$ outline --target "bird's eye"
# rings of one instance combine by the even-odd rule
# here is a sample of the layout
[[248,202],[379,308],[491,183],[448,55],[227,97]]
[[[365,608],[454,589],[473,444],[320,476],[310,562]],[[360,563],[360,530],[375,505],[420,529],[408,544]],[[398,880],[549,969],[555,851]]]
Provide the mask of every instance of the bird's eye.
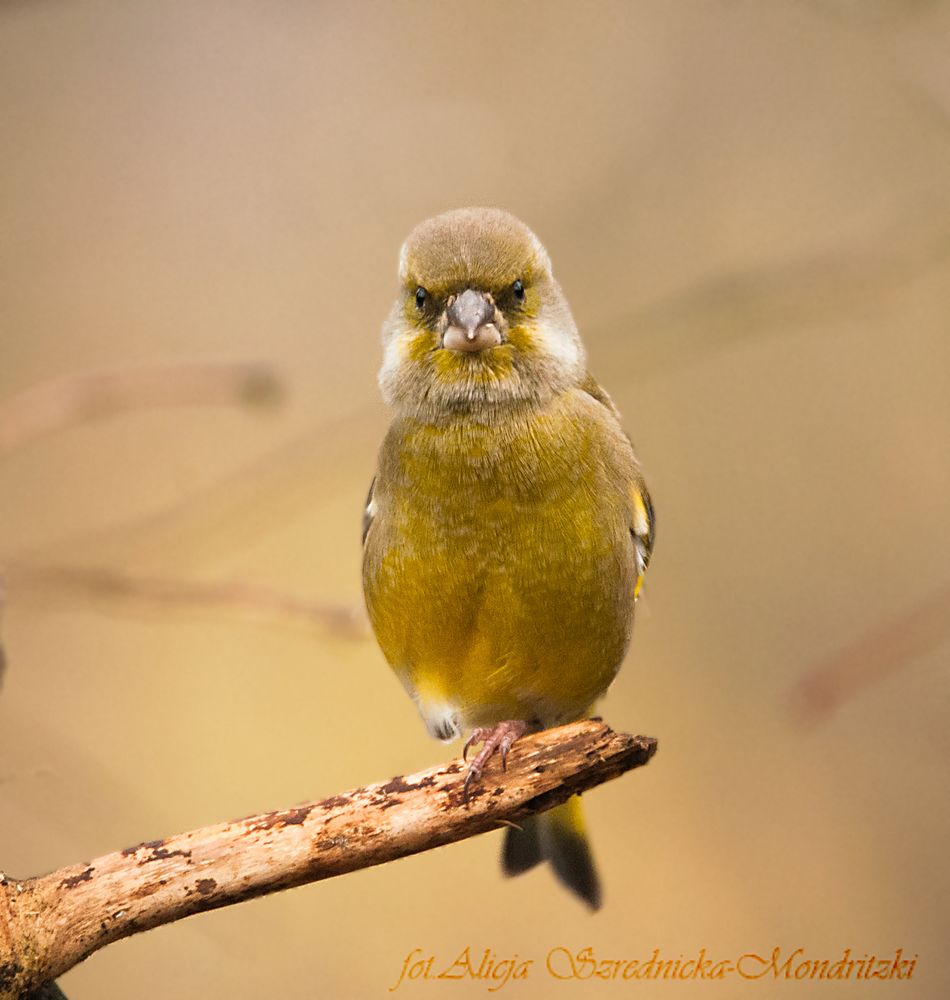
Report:
[[415,303],[418,309],[423,309],[426,303],[428,297],[428,293],[426,289],[420,286],[415,290]]
[[512,291],[516,299],[520,302],[524,301],[526,293],[522,281],[519,279],[514,282],[512,286]]

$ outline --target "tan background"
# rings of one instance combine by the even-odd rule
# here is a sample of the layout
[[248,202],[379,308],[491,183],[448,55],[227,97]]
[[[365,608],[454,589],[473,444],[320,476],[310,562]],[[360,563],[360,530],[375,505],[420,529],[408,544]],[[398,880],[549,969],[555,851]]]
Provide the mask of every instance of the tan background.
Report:
[[[551,946],[594,947],[603,958],[804,948],[818,957],[902,948],[921,957],[913,984],[874,984],[875,997],[947,996],[949,645],[936,643],[807,728],[789,711],[794,682],[823,659],[947,586],[950,466],[950,5],[934,2],[393,4],[32,2],[0,5],[0,398],[62,373],[170,360],[254,358],[275,364],[289,381],[289,402],[271,415],[211,406],[140,412],[39,440],[5,457],[0,468],[0,557],[181,579],[257,581],[310,599],[359,604],[358,516],[387,416],[375,390],[379,328],[394,292],[397,247],[415,221],[449,206],[498,203],[521,215],[546,242],[589,349],[591,368],[616,397],[645,462],[658,511],[658,543],[631,657],[602,709],[614,726],[659,736],[662,749],[649,768],[586,797],[608,902],[593,918],[539,872],[505,883],[496,871],[497,835],[181,923],[108,948],[62,980],[71,997],[381,997],[414,946],[449,962],[464,945],[542,961]],[[0,700],[0,867],[24,876],[185,828],[333,792],[442,760],[372,641],[356,642],[285,622],[18,591],[12,575],[3,634],[11,661]],[[622,985],[562,984],[559,996],[710,996],[711,985]],[[815,996],[818,985],[719,987],[715,995]],[[416,985],[413,996],[484,996],[481,984]],[[863,997],[869,986],[822,987],[821,996]],[[518,995],[550,995],[540,969]]]

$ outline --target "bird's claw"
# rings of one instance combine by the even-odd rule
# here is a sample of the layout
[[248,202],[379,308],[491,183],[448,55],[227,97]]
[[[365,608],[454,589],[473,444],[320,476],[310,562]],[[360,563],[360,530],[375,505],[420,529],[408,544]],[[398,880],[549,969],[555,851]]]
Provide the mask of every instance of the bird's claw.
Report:
[[477,743],[484,743],[490,736],[493,730],[483,727],[476,727],[473,731],[463,747],[463,761],[467,761],[467,753],[472,746]]
[[467,752],[475,743],[483,743],[482,747],[469,766],[463,784],[463,802],[468,803],[470,787],[482,776],[485,765],[494,753],[499,752],[503,770],[507,771],[507,760],[509,752],[514,742],[528,730],[528,723],[521,720],[506,720],[493,727],[476,727],[463,747],[463,760],[467,760]]
[[469,791],[471,783],[481,777],[482,772],[480,768],[476,769],[470,766],[466,774],[463,784],[463,803],[467,805],[469,801]]

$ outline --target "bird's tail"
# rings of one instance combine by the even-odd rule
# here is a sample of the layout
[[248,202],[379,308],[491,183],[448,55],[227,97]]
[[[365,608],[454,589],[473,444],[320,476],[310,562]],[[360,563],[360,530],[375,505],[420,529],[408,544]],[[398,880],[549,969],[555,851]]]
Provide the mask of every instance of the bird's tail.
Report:
[[601,905],[601,888],[587,837],[579,798],[575,796],[563,804],[543,813],[527,817],[520,828],[509,827],[506,831],[502,860],[503,869],[506,875],[517,875],[532,868],[542,861],[548,861],[562,884],[596,910]]

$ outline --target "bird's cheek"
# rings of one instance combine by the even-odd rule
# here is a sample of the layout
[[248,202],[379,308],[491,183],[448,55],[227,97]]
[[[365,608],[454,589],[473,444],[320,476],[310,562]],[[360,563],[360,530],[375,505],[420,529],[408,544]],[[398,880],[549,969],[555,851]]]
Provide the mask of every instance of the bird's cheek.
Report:
[[396,333],[388,339],[385,346],[382,373],[391,377],[396,377],[408,367],[414,367],[420,364],[425,357],[431,350],[434,344],[434,337],[426,332],[420,332],[413,329]]
[[398,334],[390,340],[386,347],[386,360],[394,367],[406,364],[420,364],[437,345],[437,336],[429,330],[410,329]]
[[424,329],[415,331],[406,338],[406,360],[417,363],[423,361],[437,345],[437,337],[433,332]]
[[536,339],[528,325],[520,324],[510,326],[507,338],[512,347],[520,354],[527,357],[537,353],[538,348]]
[[517,348],[523,363],[539,362],[547,366],[553,365],[562,370],[574,370],[580,359],[577,342],[567,333],[554,326],[543,324],[522,324],[512,328],[511,341]]

